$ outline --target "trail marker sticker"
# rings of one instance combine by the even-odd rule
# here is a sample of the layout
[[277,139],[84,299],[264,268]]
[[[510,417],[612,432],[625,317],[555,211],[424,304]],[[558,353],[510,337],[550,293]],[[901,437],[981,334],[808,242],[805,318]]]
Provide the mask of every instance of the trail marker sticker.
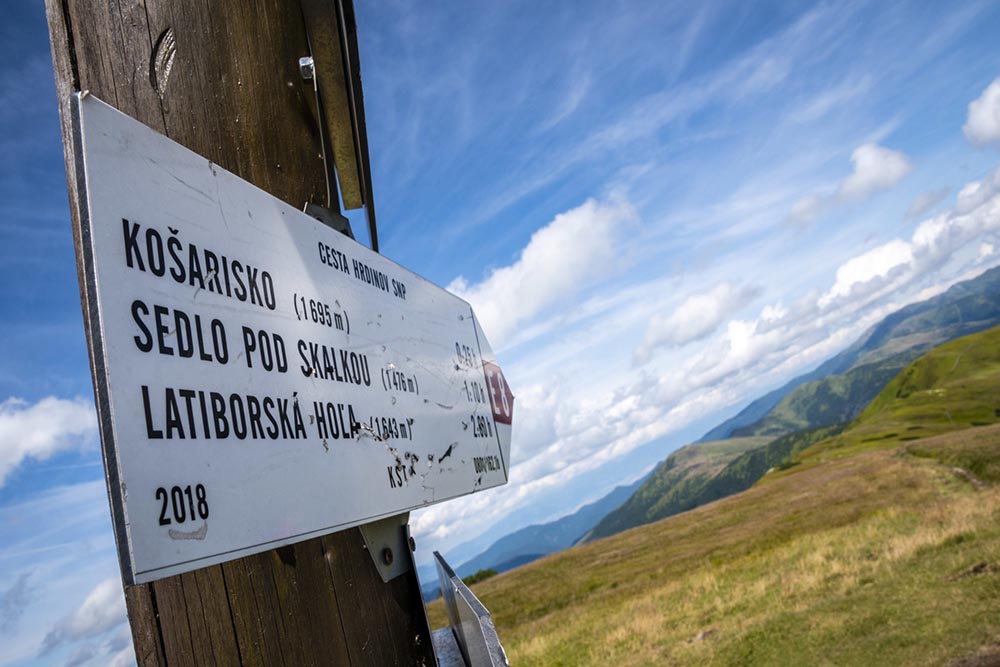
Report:
[[84,278],[103,450],[122,569],[127,583],[142,583],[284,545],[507,483],[513,397],[469,304],[333,230],[85,93],[74,98],[76,153],[82,161],[79,180]]

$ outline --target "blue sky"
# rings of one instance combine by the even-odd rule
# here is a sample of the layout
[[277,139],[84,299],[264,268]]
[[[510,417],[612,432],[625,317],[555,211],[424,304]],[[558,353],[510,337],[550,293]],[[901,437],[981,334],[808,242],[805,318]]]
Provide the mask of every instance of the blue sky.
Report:
[[[481,537],[479,544],[528,523],[557,517],[633,478],[755,397],[836,353],[889,311],[1000,263],[1000,50],[996,46],[1000,7],[990,2],[711,3],[423,3],[357,2],[368,126],[383,253],[473,302],[517,396],[510,485],[413,514],[421,555]],[[0,332],[6,353],[0,363],[0,665],[124,665],[131,661],[101,468],[67,207],[58,120],[43,12],[38,2],[13,3],[0,30],[0,143]]]

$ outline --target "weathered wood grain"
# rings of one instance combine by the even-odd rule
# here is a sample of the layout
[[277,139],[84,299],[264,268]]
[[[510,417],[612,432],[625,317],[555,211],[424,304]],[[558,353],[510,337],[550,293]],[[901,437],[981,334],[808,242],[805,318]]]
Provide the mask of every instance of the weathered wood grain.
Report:
[[144,586],[128,587],[125,592],[126,604],[129,612],[135,653],[139,665],[154,667],[166,667],[166,662],[160,637],[157,616],[149,588]]
[[413,608],[412,600],[420,595],[416,577],[411,573],[384,584],[379,577],[367,577],[371,563],[360,531],[346,531],[321,538],[325,550],[327,566],[343,609],[364,610],[364,613],[342,614],[345,633],[355,639],[349,644],[351,664],[371,666],[406,665],[435,665],[428,626],[422,605],[419,610]]
[[[293,0],[46,0],[62,127],[75,243],[80,254],[80,203],[76,198],[77,169],[68,100],[73,92],[87,90],[127,114],[296,207],[312,202],[328,206],[321,137],[311,82],[301,81],[297,59],[309,53],[303,7]],[[172,667],[187,665],[231,665],[273,667],[308,665],[433,665],[432,647],[414,572],[384,585],[365,548],[358,529],[126,589],[126,600],[139,666]],[[335,145],[353,144],[361,194],[374,222],[366,138],[344,137],[341,123]],[[342,86],[353,81],[360,104],[360,78],[356,45],[347,44]],[[356,40],[351,3],[329,2],[328,10],[350,18],[340,33]],[[363,110],[352,118],[353,126],[364,128]],[[81,280],[81,300],[86,304],[86,286]]]

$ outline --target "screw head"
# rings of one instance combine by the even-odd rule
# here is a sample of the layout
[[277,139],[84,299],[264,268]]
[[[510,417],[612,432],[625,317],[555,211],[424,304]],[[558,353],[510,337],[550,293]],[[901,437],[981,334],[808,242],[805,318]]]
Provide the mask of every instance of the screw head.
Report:
[[387,565],[392,565],[394,559],[394,555],[392,549],[387,547],[382,550],[382,556],[383,562]]
[[310,56],[308,56],[299,58],[299,66],[301,75],[304,80],[312,80],[315,72],[314,59]]
[[408,539],[409,549],[410,547],[411,552],[415,552],[416,548],[416,545],[415,540],[411,535]]

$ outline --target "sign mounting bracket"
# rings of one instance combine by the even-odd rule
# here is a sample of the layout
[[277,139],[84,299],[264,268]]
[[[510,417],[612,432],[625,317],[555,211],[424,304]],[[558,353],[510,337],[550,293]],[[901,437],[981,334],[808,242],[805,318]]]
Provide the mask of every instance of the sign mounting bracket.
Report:
[[409,512],[403,513],[361,525],[359,527],[369,554],[382,579],[386,583],[411,570],[413,565],[408,527]]

